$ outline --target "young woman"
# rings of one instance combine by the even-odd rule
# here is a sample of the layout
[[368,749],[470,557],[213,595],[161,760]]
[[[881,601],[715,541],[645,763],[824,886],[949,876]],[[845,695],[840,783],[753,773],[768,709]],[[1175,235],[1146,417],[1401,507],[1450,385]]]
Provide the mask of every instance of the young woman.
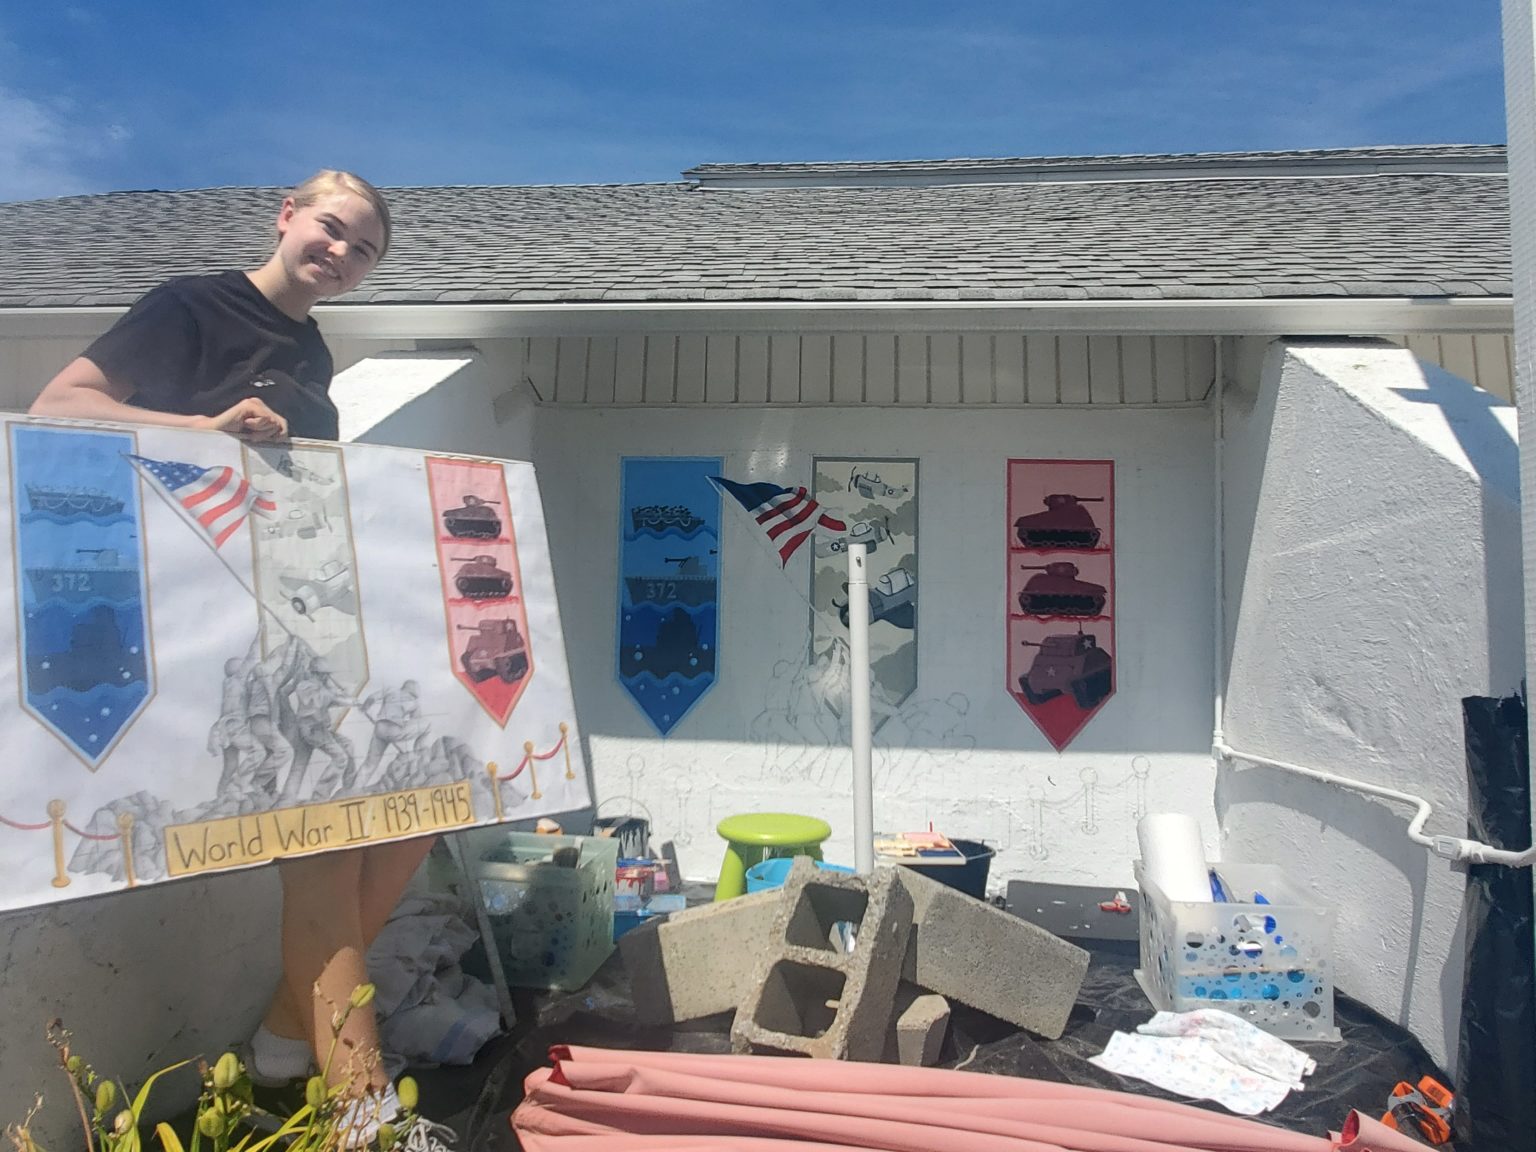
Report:
[[[152,290],[46,386],[31,408],[32,414],[218,430],[261,440],[301,437],[336,439],[338,412],[328,396],[332,359],[310,312],[316,302],[354,289],[383,257],[391,240],[389,210],[376,188],[350,173],[324,170],[302,183],[284,200],[277,219],[278,246],[265,264],[256,269],[174,279]],[[281,861],[283,979],[251,1048],[252,1072],[260,1079],[288,1079],[325,1065],[332,1041],[332,1016],[368,978],[364,957],[429,848],[430,837]],[[369,1069],[368,1095],[358,1102],[352,1114],[366,1122],[392,1119],[398,1103],[382,1064],[375,1015],[367,1008],[349,1013],[330,1067],[333,1080],[341,1082]]]

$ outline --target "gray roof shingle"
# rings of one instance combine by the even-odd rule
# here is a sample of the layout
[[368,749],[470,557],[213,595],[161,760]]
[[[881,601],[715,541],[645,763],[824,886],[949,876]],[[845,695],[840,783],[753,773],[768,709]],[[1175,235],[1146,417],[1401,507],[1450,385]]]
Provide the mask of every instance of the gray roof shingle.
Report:
[[[1485,296],[1505,294],[1511,276],[1506,179],[1489,161],[1503,149],[1359,149],[1364,175],[1337,175],[1340,153],[1328,151],[1329,176],[1277,175],[1258,165],[1250,176],[1203,177],[1199,162],[1173,177],[1135,178],[1138,158],[1126,158],[1122,178],[956,184],[723,188],[694,184],[400,188],[389,191],[396,236],[389,257],[345,303],[544,301],[589,302],[889,300],[1294,298],[1356,296]],[[0,307],[125,305],[168,276],[259,264],[269,252],[281,189],[224,188],[173,192],[144,191],[0,204]],[[1382,168],[1379,153],[1413,151],[1413,170]],[[1251,154],[1303,165],[1311,153]],[[1432,171],[1435,154],[1446,157],[1447,171]],[[1101,172],[1115,158],[1092,158]]]

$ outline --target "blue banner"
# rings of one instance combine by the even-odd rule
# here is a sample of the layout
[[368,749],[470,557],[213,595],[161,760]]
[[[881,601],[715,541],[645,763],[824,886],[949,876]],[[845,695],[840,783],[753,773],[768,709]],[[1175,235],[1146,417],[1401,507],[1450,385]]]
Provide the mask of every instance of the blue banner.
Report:
[[715,682],[717,656],[720,500],[709,478],[722,470],[720,457],[624,458],[621,463],[620,535],[617,628],[617,676],[622,685],[659,733],[666,736]]
[[153,675],[143,561],[142,514],[136,474],[128,457],[136,451],[130,434],[11,425],[14,550],[21,641],[19,655],[23,707],[95,770],[153,695]]

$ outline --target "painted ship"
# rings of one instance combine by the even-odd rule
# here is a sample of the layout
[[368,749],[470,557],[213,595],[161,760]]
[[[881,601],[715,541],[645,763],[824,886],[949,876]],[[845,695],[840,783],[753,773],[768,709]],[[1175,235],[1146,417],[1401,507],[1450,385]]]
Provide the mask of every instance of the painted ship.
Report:
[[77,554],[92,557],[89,561],[70,566],[26,568],[26,573],[37,601],[73,603],[97,599],[109,601],[126,601],[138,598],[141,593],[141,580],[138,568],[122,564],[117,549],[102,548],[98,549],[76,549]]
[[715,576],[709,573],[698,555],[680,557],[664,557],[664,562],[675,566],[674,570],[660,575],[625,576],[630,602],[637,606],[644,603],[665,604],[680,604],[687,607],[695,607],[703,603],[712,602],[717,598],[717,584]]
[[106,493],[91,489],[77,488],[53,488],[29,485],[26,489],[30,509],[37,512],[45,512],[64,517],[86,517],[97,518],[113,516],[122,512],[124,505],[123,501]]
[[646,531],[660,532],[668,530],[676,530],[685,534],[691,533],[704,525],[704,520],[693,514],[688,507],[681,505],[648,505],[633,507],[630,512],[635,532]]
[[141,647],[126,645],[113,609],[98,604],[73,626],[68,646],[62,650],[44,653],[29,652],[27,656],[27,689],[31,695],[62,688],[82,693],[104,687],[120,688],[147,680],[146,657]]

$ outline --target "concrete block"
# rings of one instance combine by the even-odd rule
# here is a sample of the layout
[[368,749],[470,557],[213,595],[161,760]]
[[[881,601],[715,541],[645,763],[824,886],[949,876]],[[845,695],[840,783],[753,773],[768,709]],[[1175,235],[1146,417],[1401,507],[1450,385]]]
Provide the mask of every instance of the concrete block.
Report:
[[899,986],[891,1021],[888,1030],[883,1062],[928,1068],[936,1064],[940,1056],[950,1017],[949,1003],[939,994],[924,992],[921,988],[903,981]]
[[[898,878],[887,868],[865,878],[818,871],[808,859],[798,858],[784,886],[773,930],[773,943],[756,966],[752,991],[739,1007],[730,1033],[734,1051],[878,1061],[882,1053],[912,921],[912,900]],[[844,950],[850,926],[855,944],[851,952]]]
[[914,929],[909,940],[902,975],[904,980],[999,1018],[1047,1039],[1057,1039],[1063,1032],[1087,970],[1089,953],[1032,924],[906,868],[896,870],[912,902]]
[[737,1009],[753,987],[754,963],[770,948],[780,892],[776,890],[750,894],[724,902],[702,905],[676,913],[660,924],[643,925],[620,936],[619,947],[631,984],[637,1016],[642,1023],[660,1025],[686,1021]]

